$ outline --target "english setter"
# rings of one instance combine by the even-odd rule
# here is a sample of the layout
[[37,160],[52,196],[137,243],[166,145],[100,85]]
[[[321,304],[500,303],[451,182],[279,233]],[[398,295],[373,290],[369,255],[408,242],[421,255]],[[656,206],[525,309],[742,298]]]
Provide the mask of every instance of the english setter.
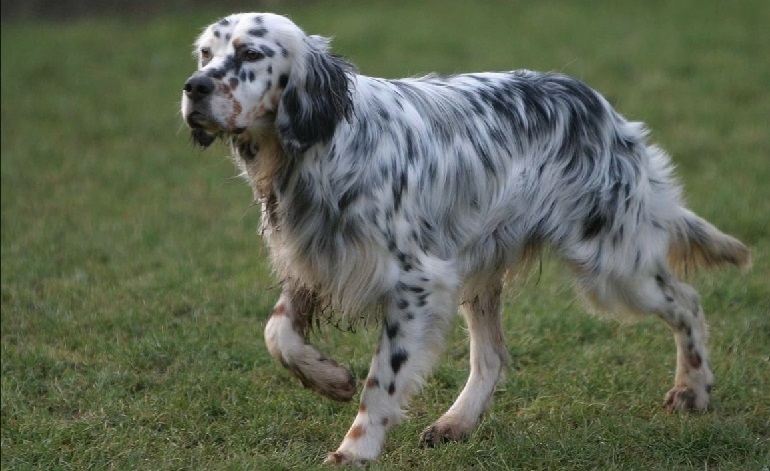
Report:
[[325,460],[337,464],[368,462],[381,454],[387,430],[403,419],[402,409],[436,361],[459,304],[470,336],[470,375],[462,392],[447,412],[421,434],[426,445],[461,439],[476,427],[508,358],[501,328],[501,292],[504,280],[547,246],[573,269],[578,291],[598,310],[660,316],[672,329],[677,349],[675,382],[663,401],[670,410],[705,410],[713,382],[706,345],[706,324],[696,291],[676,278],[670,266],[730,263],[747,269],[751,262],[748,248],[685,208],[667,153],[646,141],[644,124],[627,121],[599,94],[573,77],[525,70],[390,80],[359,75],[350,63],[330,52],[327,38],[308,35],[287,18],[272,14],[233,14],[207,27],[194,44],[199,69],[183,84],[182,113],[196,143],[204,148],[220,137],[231,146],[234,159],[262,207],[262,229],[282,291],[264,331],[268,351],[307,386],[335,400],[350,400],[357,389],[353,375],[307,342],[310,318],[321,310],[381,322],[382,333],[361,394],[357,416],[338,449]]

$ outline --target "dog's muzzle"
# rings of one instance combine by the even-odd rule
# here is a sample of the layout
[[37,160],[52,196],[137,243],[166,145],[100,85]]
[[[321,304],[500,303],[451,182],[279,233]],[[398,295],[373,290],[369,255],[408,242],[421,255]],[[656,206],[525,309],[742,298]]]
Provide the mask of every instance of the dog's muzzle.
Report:
[[184,118],[186,123],[192,130],[192,137],[194,142],[204,148],[209,146],[216,138],[216,132],[211,132],[212,125],[215,124],[207,113],[208,107],[206,101],[212,94],[215,89],[215,84],[213,79],[199,72],[195,72],[185,83],[183,89],[185,98],[188,100],[190,105]]

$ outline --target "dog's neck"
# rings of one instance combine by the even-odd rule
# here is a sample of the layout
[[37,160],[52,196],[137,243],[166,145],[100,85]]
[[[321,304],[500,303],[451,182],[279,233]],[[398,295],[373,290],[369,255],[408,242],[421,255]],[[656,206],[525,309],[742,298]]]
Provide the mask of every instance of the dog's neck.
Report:
[[287,162],[288,158],[279,141],[274,129],[259,129],[257,130],[248,130],[243,133],[231,138],[231,146],[236,165],[239,167],[253,190],[255,201],[267,201],[273,196],[273,183],[277,174]]

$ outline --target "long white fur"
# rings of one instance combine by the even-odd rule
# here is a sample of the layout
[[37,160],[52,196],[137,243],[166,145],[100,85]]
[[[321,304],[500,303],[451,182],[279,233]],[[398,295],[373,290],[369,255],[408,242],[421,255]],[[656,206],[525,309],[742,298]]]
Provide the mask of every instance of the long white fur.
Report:
[[463,303],[471,341],[471,376],[454,406],[422,435],[430,445],[463,437],[475,427],[507,360],[500,324],[500,293],[504,274],[517,270],[546,245],[567,262],[575,273],[579,290],[600,310],[659,315],[672,327],[678,347],[676,385],[665,398],[671,409],[705,409],[712,381],[705,344],[705,324],[695,291],[670,274],[668,256],[676,262],[748,266],[751,258],[745,246],[686,209],[667,153],[648,142],[644,125],[626,120],[599,94],[578,80],[562,75],[520,71],[390,80],[359,75],[351,64],[330,52],[328,39],[307,35],[287,18],[269,14],[237,14],[209,26],[195,43],[200,69],[186,82],[181,111],[193,131],[193,140],[204,148],[219,136],[231,145],[234,158],[262,207],[263,233],[270,248],[272,266],[285,288],[278,306],[292,306],[309,291],[318,302],[305,310],[274,313],[265,332],[270,351],[310,386],[335,399],[349,399],[349,372],[322,358],[306,339],[306,327],[314,311],[327,304],[337,314],[383,322],[383,333],[361,397],[359,412],[345,440],[327,461],[340,464],[372,460],[380,454],[387,429],[402,419],[402,408],[435,362],[458,303]]

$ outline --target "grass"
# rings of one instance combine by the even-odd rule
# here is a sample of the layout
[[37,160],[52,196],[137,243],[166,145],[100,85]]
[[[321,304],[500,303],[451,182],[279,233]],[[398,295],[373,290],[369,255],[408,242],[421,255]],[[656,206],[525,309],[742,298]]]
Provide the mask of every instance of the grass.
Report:
[[[210,9],[137,20],[105,18],[65,22],[2,23],[2,392],[1,469],[201,469],[214,470],[313,469],[339,443],[355,413],[356,404],[333,404],[305,390],[268,356],[260,335],[277,294],[257,232],[258,214],[221,145],[202,154],[191,149],[177,112],[181,85],[194,66],[187,52],[199,28],[227,12]],[[584,2],[354,2],[337,0],[290,3],[280,8],[311,32],[335,36],[335,49],[352,59],[366,74],[393,77],[426,73],[521,68],[563,71],[583,79],[607,95],[627,117],[648,122],[656,140],[674,155],[692,209],[750,245],[757,263],[745,277],[729,269],[693,276],[711,324],[712,360],[717,379],[711,410],[704,415],[669,415],[659,405],[673,377],[673,342],[665,326],[654,318],[629,325],[590,318],[574,299],[560,264],[545,258],[542,273],[514,289],[506,304],[507,341],[515,366],[496,394],[494,406],[469,441],[429,450],[418,448],[416,435],[450,405],[466,378],[468,349],[461,323],[453,329],[445,357],[410,408],[411,420],[391,432],[384,456],[371,469],[684,469],[763,470],[770,466],[770,159],[770,80],[768,3],[751,0],[724,5],[718,1]],[[314,338],[322,349],[348,364],[360,380],[365,376],[377,332],[363,330],[354,335],[325,326]]]

